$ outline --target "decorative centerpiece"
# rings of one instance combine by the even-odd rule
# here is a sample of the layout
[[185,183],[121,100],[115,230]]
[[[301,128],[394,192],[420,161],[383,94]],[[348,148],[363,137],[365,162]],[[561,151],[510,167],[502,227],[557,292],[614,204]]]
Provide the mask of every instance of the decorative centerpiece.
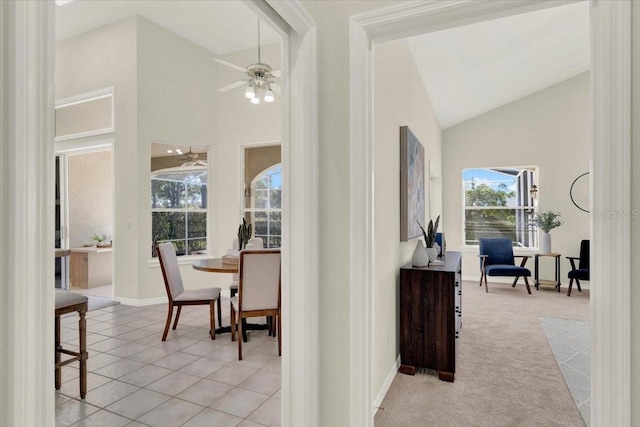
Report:
[[561,214],[560,212],[548,211],[534,215],[532,222],[535,225],[543,231],[540,244],[540,251],[545,254],[552,253],[551,244],[551,238],[550,231],[555,228],[558,227],[564,223],[560,218]]
[[110,237],[105,234],[97,234],[97,233],[90,237],[90,238],[96,242],[96,247],[111,247],[111,243],[109,238]]
[[438,216],[435,223],[431,220],[430,220],[426,231],[418,221],[418,225],[422,231],[426,246],[426,249],[419,240],[412,258],[412,265],[416,267],[426,267],[429,263],[437,260],[439,250],[435,246],[435,242],[437,230],[438,229],[440,216]]

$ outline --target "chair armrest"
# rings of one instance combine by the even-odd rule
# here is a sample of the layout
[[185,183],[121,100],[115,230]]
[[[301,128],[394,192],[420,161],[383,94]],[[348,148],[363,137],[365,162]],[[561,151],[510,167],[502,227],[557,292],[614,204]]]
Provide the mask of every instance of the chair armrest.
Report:
[[529,255],[514,255],[514,258],[523,258],[521,262],[520,267],[524,267],[527,261],[530,257]]
[[576,270],[577,269],[575,263],[575,261],[581,259],[578,257],[565,257],[570,261],[572,269],[572,270]]

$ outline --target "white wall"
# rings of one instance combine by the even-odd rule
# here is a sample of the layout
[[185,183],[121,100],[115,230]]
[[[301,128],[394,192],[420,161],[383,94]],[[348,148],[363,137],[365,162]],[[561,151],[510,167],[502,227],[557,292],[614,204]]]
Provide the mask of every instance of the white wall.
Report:
[[111,151],[102,151],[68,156],[68,163],[69,247],[74,248],[97,243],[90,238],[96,234],[105,234],[110,238],[112,234],[112,172]]
[[[251,104],[244,96],[245,86],[227,92],[219,93],[218,137],[219,145],[215,173],[219,182],[225,183],[218,188],[218,197],[215,202],[225,208],[220,210],[215,232],[219,239],[219,246],[211,248],[215,253],[222,255],[229,249],[237,233],[237,229],[242,217],[242,184],[240,168],[244,160],[241,146],[264,142],[280,144],[281,140],[281,97],[277,95],[274,103]],[[281,68],[281,50],[280,43],[273,43],[262,47],[261,57],[263,62],[269,64],[275,70]],[[257,48],[237,52],[224,56],[224,59],[241,66],[245,66],[257,62]],[[218,85],[222,87],[245,77],[242,72],[220,65],[219,70],[220,75]]]
[[[448,250],[463,249],[462,170],[466,168],[481,167],[538,165],[539,211],[560,211],[565,224],[551,231],[552,250],[563,255],[561,263],[562,281],[567,284],[568,262],[564,256],[578,256],[580,240],[589,238],[589,214],[578,210],[572,203],[569,196],[569,189],[575,177],[589,170],[590,148],[590,87],[589,74],[585,73],[445,130],[443,134],[443,150],[444,226]],[[463,255],[463,278],[480,278],[476,248],[471,250]],[[550,262],[543,265],[541,260],[541,276],[553,278]],[[532,259],[527,266],[533,268]]]
[[[135,298],[138,290],[133,284],[138,275],[136,248],[138,244],[138,236],[134,231],[138,229],[136,208],[138,197],[136,182],[136,173],[138,166],[137,136],[138,116],[137,81],[136,76],[137,68],[136,17],[131,17],[77,37],[60,42],[56,46],[55,83],[55,98],[60,99],[110,86],[114,86],[115,132],[113,136],[115,140],[112,159],[114,163],[114,229],[112,233],[114,244],[114,280],[116,295]],[[127,223],[131,223],[133,230],[128,230]]]
[[[375,271],[373,324],[374,341],[372,395],[377,396],[389,386],[384,382],[391,373],[395,374],[396,362],[399,352],[399,268],[410,260],[418,240],[400,242],[400,155],[399,126],[407,125],[425,148],[425,165],[432,162],[439,168],[441,161],[441,130],[406,39],[377,45],[374,50],[374,117],[374,184],[375,192],[374,211]],[[441,211],[441,200],[430,201],[428,167],[425,171],[426,195],[425,220],[429,220],[429,210],[437,216]],[[440,185],[440,179],[433,184]]]
[[[137,227],[138,245],[136,254],[138,261],[138,299],[142,300],[166,296],[161,273],[157,260],[150,265],[152,240],[151,231],[150,181],[150,150],[152,141],[169,142],[181,145],[209,146],[209,161],[217,157],[219,140],[216,118],[218,114],[218,66],[211,58],[211,53],[179,36],[140,17],[138,23],[137,77],[138,85],[138,160],[133,182],[137,182]],[[214,172],[209,178],[208,202],[210,207],[207,230],[211,245],[216,247],[219,236],[216,232],[217,213],[221,208],[217,198],[218,181]],[[210,286],[214,275],[196,271],[188,263],[180,268],[186,288]],[[215,161],[210,170],[217,170]]]

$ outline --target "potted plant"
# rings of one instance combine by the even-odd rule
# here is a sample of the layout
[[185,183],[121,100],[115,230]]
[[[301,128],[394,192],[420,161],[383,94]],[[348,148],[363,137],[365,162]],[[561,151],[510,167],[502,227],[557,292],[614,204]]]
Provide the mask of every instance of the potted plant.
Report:
[[543,233],[540,244],[540,249],[542,253],[551,253],[551,240],[550,231],[555,228],[558,227],[564,223],[564,221],[560,219],[561,212],[548,211],[534,215],[532,223],[542,230]]
[[[437,261],[438,250],[435,246],[435,241],[439,223],[440,216],[438,216],[435,223],[430,219],[426,232],[421,223],[417,222],[423,234],[424,239],[425,241],[426,251],[420,242],[418,244],[414,252],[413,265],[419,267],[428,265],[428,262]],[[423,252],[426,252],[427,256],[426,265],[425,262]],[[424,264],[422,265],[416,265],[418,264]]]
[[238,235],[238,240],[239,250],[245,249],[246,245],[251,238],[252,234],[252,227],[251,223],[247,223],[245,218],[243,218],[243,222],[239,225],[238,232],[237,237]]
[[97,234],[97,233],[90,237],[90,238],[96,242],[96,246],[99,247],[105,247],[110,245],[109,238],[106,234]]

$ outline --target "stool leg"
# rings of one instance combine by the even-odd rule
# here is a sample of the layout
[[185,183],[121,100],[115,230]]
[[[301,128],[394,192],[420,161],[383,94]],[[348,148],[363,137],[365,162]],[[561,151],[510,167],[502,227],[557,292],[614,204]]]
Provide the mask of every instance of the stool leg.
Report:
[[61,362],[60,346],[60,316],[55,316],[55,389],[59,390],[61,386],[61,367],[57,365]]
[[79,311],[80,320],[79,321],[79,345],[80,361],[79,359],[80,367],[80,394],[82,400],[86,397],[87,381],[87,362],[88,355],[86,349],[86,302],[85,307]]

